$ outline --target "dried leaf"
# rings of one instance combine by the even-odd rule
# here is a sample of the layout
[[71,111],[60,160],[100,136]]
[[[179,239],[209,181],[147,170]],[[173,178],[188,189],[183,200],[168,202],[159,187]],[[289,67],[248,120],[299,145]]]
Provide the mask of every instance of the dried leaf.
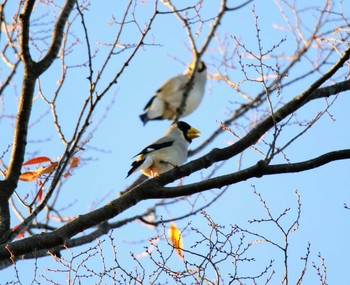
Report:
[[72,175],[71,170],[73,168],[74,168],[78,166],[80,162],[80,158],[78,157],[73,157],[70,162],[69,168],[66,173],[65,173],[63,177],[66,178],[67,178]]
[[62,176],[65,178],[65,179],[69,177],[70,175],[71,177],[71,174],[69,170]]
[[45,174],[50,174],[57,168],[58,164],[58,162],[52,162],[51,164],[43,169],[42,170],[40,174],[40,175]]
[[40,156],[38,157],[37,157],[30,159],[24,163],[23,162],[23,166],[35,164],[41,164],[39,163],[50,162],[51,164],[51,159],[45,156]]
[[57,168],[58,164],[58,162],[51,162],[51,164],[45,167],[43,167],[43,166],[37,169],[32,171],[28,171],[21,174],[19,179],[22,181],[30,182],[38,179],[41,175],[46,174],[50,174]]
[[29,172],[25,172],[20,175],[19,179],[22,181],[30,182],[38,179],[40,175],[40,172],[36,171],[27,171]]
[[183,258],[183,244],[182,240],[181,231],[177,228],[176,224],[172,222],[168,231],[168,234],[171,241],[175,250],[176,250],[179,255],[182,260]]
[[74,168],[77,167],[80,162],[80,158],[78,157],[73,157],[70,162],[70,168]]

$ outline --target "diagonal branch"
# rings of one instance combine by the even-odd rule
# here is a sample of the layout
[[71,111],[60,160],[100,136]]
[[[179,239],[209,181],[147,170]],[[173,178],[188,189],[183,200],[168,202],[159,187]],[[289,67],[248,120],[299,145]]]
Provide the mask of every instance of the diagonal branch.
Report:
[[[321,98],[329,97],[338,93],[350,90],[350,80],[344,80],[346,81],[338,82],[329,86],[319,88],[313,92],[311,96],[310,95],[310,100]],[[229,125],[233,119],[236,119],[240,117],[248,110],[253,106],[256,107],[257,102],[262,101],[260,95],[253,100],[253,101],[241,106],[239,109],[235,110],[234,115],[227,120],[223,122],[223,125]],[[214,141],[217,136],[225,131],[221,124],[220,127],[216,130],[200,145],[195,149],[189,151],[189,157],[194,155],[198,153],[208,146],[208,145]]]

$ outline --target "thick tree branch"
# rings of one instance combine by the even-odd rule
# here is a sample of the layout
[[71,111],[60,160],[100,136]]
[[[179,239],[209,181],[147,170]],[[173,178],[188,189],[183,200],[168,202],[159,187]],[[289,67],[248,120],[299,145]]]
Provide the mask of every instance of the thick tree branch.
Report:
[[60,48],[64,34],[64,28],[68,20],[68,18],[77,0],[66,0],[65,4],[56,22],[53,30],[52,39],[50,46],[46,54],[43,59],[38,62],[36,66],[36,71],[38,76],[47,70],[51,65],[56,58]]
[[148,190],[154,198],[172,198],[181,196],[190,195],[208,190],[238,183],[239,182],[245,181],[251,178],[261,177],[267,175],[302,172],[313,169],[338,160],[350,159],[350,149],[346,149],[344,150],[334,151],[306,161],[295,163],[272,165],[265,164],[265,161],[260,161],[255,165],[249,168],[230,174],[206,180],[201,182],[175,187],[167,187],[159,191]]
[[[50,249],[67,243],[69,239],[82,231],[97,225],[116,216],[141,201],[147,199],[145,188],[141,184],[136,191],[132,191],[128,192],[119,198],[98,209],[87,214],[78,216],[75,220],[50,233],[41,234],[0,246],[0,260],[7,259],[11,257],[17,257],[25,254],[30,253],[34,250]],[[148,185],[150,180],[143,184]]]
[[13,192],[17,187],[18,180],[21,173],[21,169],[24,158],[27,141],[28,124],[32,106],[32,96],[34,92],[35,84],[35,79],[27,75],[24,79],[21,95],[18,108],[18,113],[13,141],[12,152],[8,169],[5,179],[0,185],[0,193],[1,191],[0,200],[0,244],[10,228],[10,217],[8,200],[13,193]]
[[142,220],[142,215],[132,217],[113,223],[104,222],[98,225],[95,230],[90,233],[74,238],[67,240],[63,247],[60,245],[49,249],[35,250],[35,252],[31,252],[27,254],[20,256],[16,258],[14,256],[12,260],[6,259],[0,261],[0,270],[12,265],[14,261],[26,259],[31,259],[43,257],[47,257],[49,253],[54,255],[59,256],[61,251],[67,248],[71,249],[94,241],[100,237],[108,233],[112,229],[120,228],[127,224],[136,220]]
[[[320,88],[314,91],[310,97],[310,100],[321,98],[329,97],[338,93],[350,90],[350,80],[346,80],[329,86]],[[234,120],[245,114],[245,112],[254,106],[255,108],[258,101],[262,101],[260,95],[252,102],[247,103],[249,104],[242,105],[239,109],[235,110],[234,115],[223,123],[223,125],[228,125]],[[205,140],[200,146],[193,150],[189,151],[189,157],[199,152],[209,145],[217,136],[226,130],[221,126],[211,134],[210,137]]]
[[30,55],[29,46],[29,27],[30,18],[34,5],[35,1],[31,0],[26,2],[23,9],[23,13],[20,15],[21,23],[20,45],[21,57],[24,64],[24,76],[20,99],[18,109],[18,114],[15,127],[11,157],[5,179],[0,185],[0,244],[7,235],[10,228],[10,216],[8,200],[17,186],[18,180],[21,173],[21,167],[23,162],[27,140],[28,125],[32,106],[32,100],[34,92],[36,77],[31,74],[33,63]]
[[30,30],[30,17],[34,7],[35,1],[36,0],[29,0],[24,3],[23,11],[21,15],[20,13],[21,28],[20,41],[20,52],[21,58],[24,63],[24,67],[26,71],[30,71],[32,69],[33,61],[30,52],[29,44],[30,40],[29,32]]
[[[78,239],[69,242],[68,238],[73,236],[83,230],[107,220],[126,210],[142,200],[152,198],[171,198],[185,195],[189,195],[211,189],[218,188],[240,182],[255,177],[261,177],[265,175],[300,172],[316,168],[331,162],[350,158],[350,149],[346,149],[327,153],[316,158],[301,162],[288,164],[270,165],[266,164],[265,161],[259,161],[256,165],[236,173],[226,175],[214,178],[201,182],[178,187],[166,188],[159,186],[154,189],[155,179],[149,180],[124,195],[101,208],[92,212],[78,217],[73,221],[58,229],[50,233],[34,236],[6,245],[0,246],[0,259],[3,265],[8,264],[7,259],[16,257],[33,252],[34,249],[40,251],[56,247],[62,245],[76,246],[76,243],[81,244]],[[104,226],[100,230],[106,231]],[[92,236],[96,235],[95,231]]]
[[350,90],[350,79],[347,80],[343,81],[342,81],[326,87],[320,88],[314,91],[310,97],[310,100],[329,97],[333,95],[335,95],[342,92]]
[[56,58],[63,36],[63,28],[73,7],[75,0],[67,0],[55,26],[53,37],[52,44],[47,54],[41,62],[37,63],[33,62],[30,52],[29,43],[30,17],[36,0],[29,0],[25,2],[22,14],[20,16],[21,23],[20,44],[20,48],[21,58],[24,64],[24,75],[18,109],[11,156],[5,179],[0,185],[0,242],[6,237],[10,227],[10,220],[8,200],[17,186],[18,180],[21,173],[21,169],[24,158],[27,141],[28,125],[32,108],[32,104],[36,81],[41,73],[47,69]]

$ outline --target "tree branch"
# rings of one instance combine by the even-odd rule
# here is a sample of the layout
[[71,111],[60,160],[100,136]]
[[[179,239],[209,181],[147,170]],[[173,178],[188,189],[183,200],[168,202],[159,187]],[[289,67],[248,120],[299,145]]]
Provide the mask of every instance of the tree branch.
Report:
[[343,81],[326,87],[320,88],[314,91],[310,97],[310,101],[311,100],[328,97],[335,95],[342,92],[350,90],[350,79]]
[[14,134],[12,151],[8,169],[6,175],[5,179],[0,185],[0,244],[6,237],[10,228],[10,216],[8,200],[17,186],[18,180],[21,173],[21,167],[23,162],[27,140],[28,124],[32,106],[32,101],[36,78],[31,73],[33,62],[30,55],[29,46],[29,28],[30,16],[34,6],[35,1],[31,0],[25,2],[23,12],[20,16],[21,22],[20,45],[21,58],[24,63],[24,76],[20,99],[18,109],[18,114]]
[[261,177],[267,175],[302,172],[319,167],[338,160],[350,159],[350,149],[344,149],[346,150],[333,151],[303,162],[283,164],[271,165],[266,164],[265,161],[260,161],[255,165],[251,167],[232,174],[225,175],[199,182],[176,187],[166,187],[159,192],[148,189],[153,198],[172,198],[180,196],[191,195],[200,192],[215,188],[220,188],[224,186],[235,184],[242,181],[245,181],[251,178]]
[[46,54],[42,60],[37,63],[36,69],[38,76],[47,70],[51,65],[56,58],[58,53],[61,46],[62,41],[64,33],[64,28],[68,20],[68,18],[77,0],[66,0],[65,4],[58,18],[54,27],[53,32],[51,44]]
[[104,222],[98,225],[96,229],[90,233],[74,238],[67,240],[63,247],[59,245],[49,249],[36,250],[27,254],[9,259],[4,259],[0,261],[0,270],[12,265],[14,261],[26,259],[31,259],[43,257],[47,257],[49,253],[55,255],[60,256],[60,252],[65,249],[70,248],[69,249],[83,245],[89,243],[106,234],[112,229],[119,228],[125,225],[138,219],[142,220],[142,215],[132,217],[113,223]]
[[29,37],[30,23],[30,17],[34,7],[35,1],[36,0],[29,0],[24,3],[23,11],[19,16],[21,24],[20,42],[20,53],[22,61],[26,64],[24,66],[27,71],[32,68],[33,62],[30,52],[29,45],[29,41],[30,35]]
[[55,26],[53,37],[52,44],[47,54],[41,62],[37,63],[33,62],[30,54],[29,43],[30,17],[36,0],[27,0],[24,5],[23,12],[20,16],[21,23],[20,44],[20,48],[21,58],[24,64],[24,73],[22,86],[17,115],[16,126],[14,131],[13,146],[9,165],[5,179],[0,185],[0,242],[5,239],[10,228],[10,218],[8,200],[17,186],[18,180],[21,173],[21,169],[24,158],[27,141],[28,125],[32,108],[32,104],[36,81],[41,73],[45,71],[52,63],[56,57],[60,47],[63,35],[63,27],[76,0],[67,0]]
[[71,222],[52,232],[34,236],[0,246],[0,260],[17,257],[29,253],[33,252],[34,248],[36,250],[48,249],[56,247],[60,245],[65,245],[71,237],[87,229],[97,225],[114,217],[123,212],[127,209],[135,205],[142,200],[147,199],[145,189],[142,185],[144,184],[149,185],[151,180],[149,180],[140,185],[133,191],[128,192],[119,198],[96,210],[84,215],[79,216]]

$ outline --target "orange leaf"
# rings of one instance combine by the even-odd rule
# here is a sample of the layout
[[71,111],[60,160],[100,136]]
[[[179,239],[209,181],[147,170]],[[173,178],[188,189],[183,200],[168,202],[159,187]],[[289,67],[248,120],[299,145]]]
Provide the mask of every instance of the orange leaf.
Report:
[[19,178],[21,181],[25,181],[30,182],[35,180],[39,178],[40,175],[41,174],[36,171],[27,171],[29,172],[25,172],[21,174]]
[[52,162],[51,164],[46,167],[41,167],[33,171],[31,171],[25,172],[20,175],[20,180],[30,182],[38,179],[41,175],[46,174],[50,174],[57,168],[58,162]]
[[73,157],[70,162],[70,168],[74,168],[77,167],[80,162],[80,158],[78,157]]
[[181,231],[177,228],[176,224],[172,222],[168,231],[168,234],[171,241],[175,250],[176,250],[179,255],[182,260],[183,258],[183,244],[182,240]]
[[23,166],[34,164],[39,164],[45,162],[51,162],[51,159],[45,156],[41,156],[37,157],[30,159],[24,163],[23,162]]

